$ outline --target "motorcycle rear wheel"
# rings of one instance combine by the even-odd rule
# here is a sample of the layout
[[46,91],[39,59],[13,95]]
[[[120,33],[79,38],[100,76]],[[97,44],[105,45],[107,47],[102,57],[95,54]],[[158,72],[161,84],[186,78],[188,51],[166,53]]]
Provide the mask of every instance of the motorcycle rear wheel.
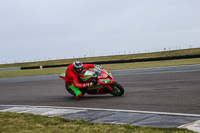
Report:
[[124,93],[124,89],[119,83],[115,82],[114,83],[110,85],[113,89],[113,90],[109,92],[111,95],[116,96],[122,96]]

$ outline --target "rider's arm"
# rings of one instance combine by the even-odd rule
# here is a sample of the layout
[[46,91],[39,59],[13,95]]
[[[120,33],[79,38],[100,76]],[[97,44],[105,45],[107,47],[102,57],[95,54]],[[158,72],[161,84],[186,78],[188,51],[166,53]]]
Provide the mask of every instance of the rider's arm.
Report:
[[72,79],[71,83],[77,88],[83,88],[88,87],[88,83],[80,83],[76,80],[78,79]]
[[84,88],[89,87],[93,84],[85,83],[79,83],[77,79],[78,77],[73,73],[71,73],[70,77],[70,81],[75,87],[81,89],[79,88]]
[[94,68],[96,66],[92,64],[83,64],[83,69],[92,68]]

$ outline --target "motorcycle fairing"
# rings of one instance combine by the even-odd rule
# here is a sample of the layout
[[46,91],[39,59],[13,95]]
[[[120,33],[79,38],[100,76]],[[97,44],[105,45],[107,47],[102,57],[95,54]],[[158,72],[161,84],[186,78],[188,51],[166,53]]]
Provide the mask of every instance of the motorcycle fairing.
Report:
[[91,69],[86,69],[88,70],[84,70],[82,74],[80,75],[80,79],[85,82],[92,76],[93,72]]
[[99,83],[102,84],[111,84],[115,82],[111,79],[99,79]]
[[58,76],[62,79],[65,80],[65,73],[62,73]]

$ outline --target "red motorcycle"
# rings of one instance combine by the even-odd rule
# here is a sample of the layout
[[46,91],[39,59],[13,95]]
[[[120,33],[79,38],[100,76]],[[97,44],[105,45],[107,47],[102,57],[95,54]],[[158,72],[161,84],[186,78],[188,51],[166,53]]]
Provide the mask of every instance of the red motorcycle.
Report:
[[[109,71],[110,70],[98,68],[94,68],[92,69],[85,69],[81,75],[79,76],[78,81],[81,83],[87,83],[92,82],[94,85],[92,87],[88,88],[84,88],[80,89],[80,90],[84,96],[85,93],[90,94],[110,94],[114,96],[122,96],[124,93],[124,88],[118,83],[114,81],[113,77]],[[65,84],[66,89],[70,94],[75,95],[71,89],[66,85]],[[65,73],[63,73],[58,76],[62,79],[65,80]]]

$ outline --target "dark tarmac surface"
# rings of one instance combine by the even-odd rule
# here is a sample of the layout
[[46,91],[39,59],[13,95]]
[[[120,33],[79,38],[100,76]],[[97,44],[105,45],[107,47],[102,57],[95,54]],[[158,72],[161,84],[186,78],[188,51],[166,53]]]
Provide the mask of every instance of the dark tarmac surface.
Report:
[[45,75],[40,78],[40,76],[21,77],[15,78],[0,78],[0,105],[25,105],[48,106],[77,107],[92,108],[119,109],[130,110],[151,111],[164,112],[179,113],[196,114],[200,114],[200,65],[194,66],[169,67],[165,68],[139,69],[123,71],[113,71],[114,78],[118,82],[125,88],[125,94],[121,97],[115,97],[108,94],[106,95],[90,95],[86,94],[81,100],[78,100],[66,92],[64,85],[64,80],[58,79],[58,75],[47,75],[48,79],[45,79]]

